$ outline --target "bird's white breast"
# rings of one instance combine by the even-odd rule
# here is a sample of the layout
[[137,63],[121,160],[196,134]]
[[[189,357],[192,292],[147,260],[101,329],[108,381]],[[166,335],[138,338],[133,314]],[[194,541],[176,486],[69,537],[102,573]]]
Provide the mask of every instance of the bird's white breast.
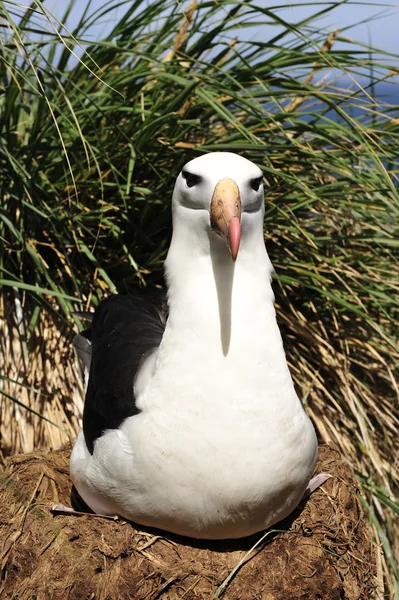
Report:
[[[156,526],[189,536],[214,538],[241,537],[263,529],[288,515],[298,503],[312,474],[317,452],[314,429],[295,393],[285,360],[276,349],[276,339],[269,340],[264,348],[254,349],[253,340],[241,336],[239,342],[232,337],[230,352],[226,357],[220,350],[214,352],[197,342],[190,350],[170,332],[172,343],[166,337],[157,357],[158,368],[137,402],[142,413],[126,420],[119,430],[110,431],[97,440],[93,457],[83,451],[81,482],[85,481],[86,492],[95,496],[96,510],[121,514],[141,524]],[[278,329],[268,332],[269,337],[277,335],[281,346]],[[201,369],[190,368],[195,361],[200,361]],[[264,360],[257,360],[259,350]],[[84,444],[82,436],[76,445]]]

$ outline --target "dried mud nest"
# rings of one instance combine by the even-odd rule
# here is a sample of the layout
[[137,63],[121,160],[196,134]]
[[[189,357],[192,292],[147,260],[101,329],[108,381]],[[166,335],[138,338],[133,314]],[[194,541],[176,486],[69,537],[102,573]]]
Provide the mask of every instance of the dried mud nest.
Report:
[[[290,517],[276,526],[279,532],[270,532],[256,548],[250,551],[261,538],[262,533],[239,541],[213,542],[200,542],[153,530],[146,530],[124,521],[111,521],[92,517],[52,516],[49,509],[55,502],[70,505],[71,484],[68,476],[70,448],[46,454],[17,455],[7,460],[0,482],[0,597],[15,599],[81,599],[190,600],[218,598],[241,600],[356,600],[373,598],[375,589],[376,553],[366,518],[363,514],[355,481],[350,470],[336,451],[322,446],[316,472],[326,471],[333,476],[307,499]],[[226,580],[240,562],[232,577]]]

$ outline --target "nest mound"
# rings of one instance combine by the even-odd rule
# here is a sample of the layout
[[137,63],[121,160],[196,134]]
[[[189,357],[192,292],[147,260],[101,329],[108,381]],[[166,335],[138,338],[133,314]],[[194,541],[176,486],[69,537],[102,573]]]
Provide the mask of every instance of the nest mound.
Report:
[[[325,471],[334,476],[317,490],[287,519],[266,535],[258,534],[246,539],[221,542],[202,542],[139,527],[125,521],[113,521],[87,516],[52,516],[49,509],[55,502],[70,505],[69,448],[46,454],[37,453],[15,456],[7,460],[0,483],[0,553],[1,571],[0,594],[3,598],[23,599],[98,599],[173,600],[182,598],[186,600],[220,598],[242,600],[355,600],[372,598],[375,589],[376,553],[366,519],[362,511],[354,478],[349,469],[336,451],[328,447],[321,447],[316,472]],[[262,542],[252,548],[263,537]]]

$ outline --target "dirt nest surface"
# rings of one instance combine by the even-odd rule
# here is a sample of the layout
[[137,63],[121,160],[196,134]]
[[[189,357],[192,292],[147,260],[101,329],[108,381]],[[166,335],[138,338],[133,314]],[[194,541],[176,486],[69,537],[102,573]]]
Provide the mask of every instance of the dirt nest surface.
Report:
[[[264,534],[258,534],[244,540],[221,542],[199,542],[153,530],[145,530],[122,520],[114,521],[91,517],[52,516],[49,509],[55,502],[70,505],[69,455],[70,449],[44,454],[17,455],[9,459],[2,473],[0,491],[0,529],[1,597],[15,599],[99,599],[171,600],[183,598],[187,600],[219,598],[242,600],[343,600],[371,599],[375,588],[376,552],[366,520],[362,512],[354,477],[337,452],[322,446],[316,472],[325,471],[333,476],[287,519],[275,527],[281,532],[270,532],[256,548],[250,551]],[[241,561],[241,565],[226,584],[226,580]]]

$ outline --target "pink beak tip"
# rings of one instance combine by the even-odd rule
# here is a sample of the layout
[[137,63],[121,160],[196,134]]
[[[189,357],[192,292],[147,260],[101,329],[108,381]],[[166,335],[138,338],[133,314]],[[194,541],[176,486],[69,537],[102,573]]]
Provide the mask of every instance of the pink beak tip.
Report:
[[240,221],[238,217],[232,217],[228,225],[228,230],[229,244],[233,261],[236,261],[239,249],[240,244],[241,232],[241,228]]

